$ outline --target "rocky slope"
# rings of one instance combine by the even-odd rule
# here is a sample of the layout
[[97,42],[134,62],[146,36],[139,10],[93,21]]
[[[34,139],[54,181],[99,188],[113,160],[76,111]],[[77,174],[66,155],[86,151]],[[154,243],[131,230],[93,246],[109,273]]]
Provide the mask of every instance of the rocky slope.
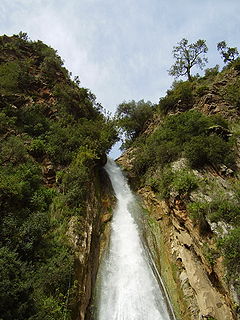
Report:
[[[176,160],[168,160],[167,166],[173,180],[167,181],[161,164],[151,158],[143,152],[146,145],[152,143],[151,136],[155,133],[155,137],[159,138],[156,133],[166,120],[166,116],[156,111],[145,132],[132,145],[117,161],[127,173],[131,185],[139,195],[143,206],[147,211],[145,228],[147,241],[164,282],[176,313],[177,319],[187,320],[207,319],[226,320],[239,319],[239,283],[237,272],[233,275],[228,270],[229,266],[226,262],[226,257],[221,250],[221,244],[238,224],[240,204],[237,200],[235,208],[222,208],[223,216],[213,218],[213,214],[219,209],[212,209],[207,205],[227,198],[234,203],[236,190],[232,186],[239,183],[239,159],[240,155],[239,144],[239,109],[237,104],[239,92],[239,71],[235,68],[229,68],[210,79],[201,79],[190,85],[194,87],[194,96],[191,95],[190,103],[180,99],[174,104],[168,112],[167,117],[174,117],[190,110],[198,110],[208,116],[215,115],[220,115],[231,122],[229,134],[235,136],[235,165],[231,168],[222,164],[206,163],[197,168],[191,169],[183,151]],[[232,212],[236,212],[236,220],[227,222],[227,214]],[[208,129],[207,134],[212,130],[223,130],[221,126],[213,126]],[[196,206],[203,204],[207,207],[193,211]],[[161,189],[166,187],[166,182],[168,188],[164,195]],[[176,90],[169,94],[177,95]],[[163,152],[168,152],[168,145]],[[183,178],[187,177],[183,186]],[[158,182],[165,181],[165,185]],[[154,149],[158,148],[157,143]],[[197,181],[197,186],[193,185]],[[236,271],[240,267],[236,266]]]
[[95,280],[99,251],[99,239],[104,227],[104,222],[111,209],[111,193],[108,187],[109,183],[101,168],[104,164],[105,154],[116,140],[117,136],[114,126],[101,112],[102,107],[96,102],[95,97],[88,89],[80,87],[78,79],[73,82],[56,51],[40,41],[32,42],[24,33],[10,37],[0,36],[0,162],[1,166],[0,177],[0,253],[0,309],[1,319],[16,319],[21,320],[32,319],[90,319],[90,307],[93,284]]

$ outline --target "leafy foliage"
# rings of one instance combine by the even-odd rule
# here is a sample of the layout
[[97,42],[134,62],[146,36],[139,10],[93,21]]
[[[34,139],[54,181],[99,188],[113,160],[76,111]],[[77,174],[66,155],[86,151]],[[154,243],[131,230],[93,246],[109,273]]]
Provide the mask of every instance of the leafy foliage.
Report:
[[[71,299],[74,299],[74,254],[66,238],[69,219],[74,215],[81,217],[83,226],[88,191],[98,167],[97,161],[108,151],[117,139],[117,134],[113,121],[104,117],[94,95],[87,89],[79,87],[77,83],[71,81],[69,75],[56,51],[39,41],[35,42],[30,41],[24,32],[12,37],[0,36],[0,93],[2,98],[0,102],[0,163],[2,167],[0,173],[0,228],[1,232],[0,243],[0,317],[4,320],[71,319]],[[46,163],[50,165],[51,183],[47,182]]]
[[178,44],[178,46],[175,46],[173,50],[173,56],[176,60],[174,64],[169,71],[169,74],[173,76],[178,77],[187,75],[189,81],[193,80],[192,79],[191,72],[192,67],[196,66],[202,69],[208,61],[204,54],[208,51],[208,49],[205,40],[200,39],[194,43],[188,45],[188,40],[183,38]]
[[240,294],[240,281],[239,277],[240,269],[240,253],[239,249],[240,235],[240,227],[238,227],[232,230],[231,230],[229,234],[225,237],[224,238],[219,240],[218,242],[218,246],[221,251],[222,251],[224,258],[224,262],[227,269],[227,274],[230,281],[230,283],[232,283],[236,289],[237,293]]
[[217,44],[217,48],[220,53],[222,58],[224,62],[224,63],[233,61],[237,58],[239,54],[237,48],[235,47],[227,47],[227,45],[225,41],[222,41]]
[[240,81],[238,78],[234,84],[229,84],[225,87],[223,95],[227,102],[231,103],[231,104],[237,108],[237,110],[240,110]]
[[181,196],[188,197],[190,193],[198,188],[199,182],[197,178],[191,171],[186,169],[182,169],[175,171],[172,170],[171,167],[165,166],[161,171],[154,175],[151,171],[147,176],[146,183],[151,186],[154,191],[158,194],[161,199],[168,199],[172,193],[176,193]]
[[158,110],[159,110],[161,114],[166,114],[172,111],[174,111],[178,108],[181,108],[181,110],[185,110],[189,109],[192,105],[194,100],[192,83],[188,81],[182,82],[184,81],[175,81],[172,86],[170,90],[167,91],[167,95],[159,100]]
[[139,102],[135,102],[134,100],[130,102],[124,102],[118,106],[116,113],[117,122],[120,127],[124,130],[127,140],[124,146],[129,146],[130,143],[146,129],[147,122],[151,119],[154,110],[151,102],[144,102],[144,100],[140,100]]
[[16,89],[18,85],[18,78],[20,74],[20,67],[18,63],[13,61],[11,62],[7,62],[3,64],[0,65],[0,90],[4,92],[4,91],[8,92],[8,91]]
[[[233,164],[234,158],[231,142],[226,141],[220,136],[214,133],[209,132],[209,127],[218,122],[217,118],[208,117],[196,111],[191,110],[180,114],[168,116],[161,126],[160,126],[148,137],[143,145],[140,145],[135,156],[135,167],[137,170],[143,168],[144,170],[144,162],[146,163],[146,167],[159,165],[163,167],[164,165],[177,159],[183,155],[186,157],[192,167],[201,167],[208,163],[217,164],[223,163],[227,165]],[[226,151],[223,154],[222,150]]]
[[194,174],[189,171],[185,169],[183,169],[176,172],[173,178],[172,186],[173,190],[179,193],[180,194],[188,194],[198,188],[198,180]]

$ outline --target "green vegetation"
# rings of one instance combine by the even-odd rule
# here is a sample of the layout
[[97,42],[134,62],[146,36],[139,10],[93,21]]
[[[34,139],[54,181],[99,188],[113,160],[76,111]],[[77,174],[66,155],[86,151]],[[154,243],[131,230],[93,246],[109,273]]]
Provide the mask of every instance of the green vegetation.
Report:
[[220,240],[218,244],[220,249],[223,253],[224,254],[225,262],[228,272],[228,274],[232,282],[235,286],[237,289],[239,293],[240,291],[240,281],[239,277],[240,271],[240,253],[239,249],[240,237],[240,227],[239,227],[230,231],[230,232],[227,236]]
[[151,186],[154,191],[157,192],[158,196],[162,199],[168,199],[172,193],[174,193],[187,198],[189,197],[190,193],[198,188],[200,183],[199,179],[195,176],[191,170],[183,169],[174,172],[170,167],[167,166],[160,171],[154,174],[153,172],[146,174],[146,184]]
[[221,55],[225,63],[228,62],[234,61],[238,56],[239,55],[238,51],[236,47],[227,47],[227,45],[225,41],[222,41],[217,44],[217,48]]
[[[188,76],[188,81],[174,81],[166,96],[160,98],[158,105],[155,105],[150,116],[145,119],[136,126],[137,121],[129,111],[127,118],[119,119],[119,125],[127,134],[127,143],[122,147],[131,147],[131,162],[133,166],[132,173],[135,178],[134,182],[135,186],[150,186],[158,198],[166,200],[171,206],[177,199],[189,214],[194,226],[199,232],[204,242],[203,253],[206,259],[213,268],[217,258],[223,255],[229,282],[240,292],[239,273],[239,218],[240,198],[237,143],[239,136],[240,81],[239,79],[240,61],[238,55],[237,48],[228,48],[225,42],[218,43],[218,49],[226,65],[221,72],[218,65],[205,70],[203,77],[190,75],[192,69],[191,58],[200,69],[206,61],[204,55],[207,51],[205,41],[189,45],[187,40],[183,39],[173,50],[175,63],[170,70],[170,74],[177,77]],[[130,132],[132,122],[137,130]]]
[[157,107],[160,113],[164,115],[168,114],[171,111],[175,111],[180,108],[182,112],[183,111],[189,109],[192,105],[194,101],[193,90],[193,86],[191,82],[187,81],[183,82],[184,81],[175,81],[172,85],[171,89],[167,91],[167,95],[165,97],[161,98],[160,99],[158,107]]
[[[216,223],[218,235],[216,249],[210,249],[206,243],[203,252],[210,264],[214,264],[217,258],[223,253],[228,279],[234,286],[239,294],[240,290],[239,275],[240,268],[239,245],[240,238],[239,219],[239,211],[240,205],[239,188],[239,184],[232,184],[231,196],[225,194],[225,192],[216,193],[210,197],[211,201],[200,201],[192,202],[187,205],[188,212],[193,220],[194,224],[198,226],[200,234],[203,236],[207,236],[212,233],[209,222]],[[223,221],[229,232],[223,236],[222,231],[222,223]]]
[[183,156],[188,160],[189,164],[192,168],[198,168],[208,164],[212,164],[216,165],[222,163],[228,166],[234,164],[234,154],[232,150],[232,142],[227,140],[222,136],[215,133],[211,128],[219,123],[219,119],[214,117],[208,117],[199,112],[194,110],[191,110],[186,112],[175,115],[171,115],[166,117],[162,125],[157,128],[152,134],[147,137],[144,143],[138,143],[137,139],[135,144],[137,148],[136,155],[135,153],[134,167],[136,171],[144,173],[150,166],[160,166],[164,167],[167,163],[174,161]]
[[84,220],[86,216],[86,204],[99,161],[118,138],[113,122],[105,118],[101,112],[101,106],[96,103],[94,95],[87,89],[79,87],[76,82],[71,81],[69,75],[56,51],[39,41],[31,43],[26,34],[21,33],[17,36],[10,37],[4,36],[0,37],[0,92],[1,96],[0,107],[0,163],[2,167],[0,174],[0,280],[0,318],[4,320],[70,319],[73,305],[76,299],[76,292],[74,262],[74,253],[66,236],[69,221],[72,216],[77,216],[80,222],[79,235],[84,231]]
[[169,74],[176,77],[183,76],[187,75],[189,81],[193,80],[192,79],[191,71],[192,67],[196,66],[202,69],[208,61],[205,54],[208,50],[205,40],[200,39],[194,43],[188,44],[188,39],[182,39],[178,44],[178,46],[175,46],[173,50],[173,56],[176,61],[174,65],[169,69]]
[[235,107],[236,107],[237,110],[240,110],[240,79],[237,79],[235,83],[233,84],[228,84],[225,88],[223,92],[224,99]]
[[203,248],[203,252],[205,257],[211,266],[213,266],[215,264],[216,260],[220,255],[218,250],[215,248],[210,247],[207,243],[204,243]]
[[151,102],[145,102],[143,99],[136,103],[134,100],[130,102],[124,102],[118,106],[116,113],[117,123],[119,127],[123,130],[126,136],[126,139],[123,147],[128,147],[134,139],[142,133],[143,133],[147,126],[147,124],[151,119],[153,114],[154,108]]

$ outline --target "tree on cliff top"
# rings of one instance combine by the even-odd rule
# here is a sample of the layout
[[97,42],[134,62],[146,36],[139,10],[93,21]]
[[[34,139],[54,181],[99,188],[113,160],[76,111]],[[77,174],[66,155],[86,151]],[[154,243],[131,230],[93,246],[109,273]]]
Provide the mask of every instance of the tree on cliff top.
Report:
[[123,147],[128,147],[135,138],[146,129],[147,121],[152,118],[153,112],[153,106],[150,101],[146,102],[143,100],[136,102],[133,100],[129,102],[124,102],[119,105],[116,112],[116,117],[118,125],[123,131],[125,135],[126,139],[125,144],[124,142]]
[[223,58],[224,63],[234,61],[239,55],[238,51],[236,47],[227,47],[227,45],[225,41],[222,41],[217,44],[217,48],[220,53],[222,58]]
[[208,51],[208,49],[205,40],[200,39],[194,43],[189,44],[187,39],[183,38],[178,44],[178,46],[173,47],[173,56],[176,60],[169,70],[169,74],[173,76],[178,77],[187,75],[189,81],[193,80],[190,71],[193,66],[196,66],[202,69],[208,61],[204,54]]

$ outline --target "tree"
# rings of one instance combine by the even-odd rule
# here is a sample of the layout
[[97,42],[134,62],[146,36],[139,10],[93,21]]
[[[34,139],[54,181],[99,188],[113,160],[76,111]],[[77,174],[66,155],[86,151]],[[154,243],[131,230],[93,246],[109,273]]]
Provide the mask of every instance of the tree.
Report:
[[239,55],[238,51],[236,47],[227,47],[227,45],[225,41],[222,41],[217,44],[217,48],[221,55],[223,59],[224,63],[234,61]]
[[173,56],[176,60],[175,65],[174,63],[168,73],[173,76],[178,77],[187,75],[189,82],[192,78],[190,71],[193,66],[198,66],[201,70],[208,61],[204,54],[208,51],[208,49],[205,40],[200,39],[193,44],[189,44],[187,39],[183,38],[178,44],[180,45],[173,47]]
[[116,116],[118,123],[119,127],[121,127],[125,134],[127,139],[127,144],[134,140],[137,136],[146,129],[146,125],[148,120],[152,117],[153,113],[153,106],[151,102],[146,102],[143,100],[136,102],[133,100],[129,102],[124,102],[119,105],[116,112]]

